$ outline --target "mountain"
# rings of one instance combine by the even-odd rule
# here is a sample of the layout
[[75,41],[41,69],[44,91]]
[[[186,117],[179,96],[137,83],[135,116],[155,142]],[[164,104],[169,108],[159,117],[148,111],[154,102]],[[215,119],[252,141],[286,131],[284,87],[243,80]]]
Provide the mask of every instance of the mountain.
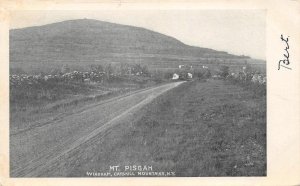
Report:
[[205,48],[196,47],[187,45],[176,39],[159,33],[142,28],[105,22],[96,20],[86,19],[80,19],[78,20],[72,20],[40,26],[17,29],[10,30],[10,62],[11,66],[33,67],[36,66],[51,66],[61,64],[70,64],[81,65],[113,62],[122,63],[134,63],[139,62],[151,65],[165,65],[177,62],[183,63],[186,62],[199,62],[204,59],[219,58],[225,59],[248,58],[248,57],[235,56],[227,53]]

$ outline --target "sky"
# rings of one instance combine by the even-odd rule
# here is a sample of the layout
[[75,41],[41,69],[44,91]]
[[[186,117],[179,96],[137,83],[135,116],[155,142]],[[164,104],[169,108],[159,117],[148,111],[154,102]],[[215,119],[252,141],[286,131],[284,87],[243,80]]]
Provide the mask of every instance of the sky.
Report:
[[246,55],[256,59],[266,60],[266,12],[263,10],[200,10],[193,9],[187,10],[182,9],[178,10],[153,10],[110,10],[88,11],[59,11],[55,10],[45,11],[15,11],[11,13],[10,27],[11,29],[42,25],[69,20],[86,18],[115,23],[141,27],[155,31],[175,38],[186,44],[194,46],[204,47],[226,52],[237,55]]

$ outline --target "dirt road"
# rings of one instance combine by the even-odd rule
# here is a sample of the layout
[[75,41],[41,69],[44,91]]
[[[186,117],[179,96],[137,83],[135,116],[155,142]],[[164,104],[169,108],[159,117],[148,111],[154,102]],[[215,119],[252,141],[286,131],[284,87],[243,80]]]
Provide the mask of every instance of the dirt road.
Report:
[[183,82],[176,82],[135,92],[129,95],[119,97],[76,111],[72,114],[61,117],[48,120],[43,123],[35,124],[25,130],[17,131],[11,131],[10,140],[10,163],[11,177],[33,177],[38,176],[41,170],[51,165],[61,157],[82,144],[88,141],[97,135],[104,132],[110,128],[117,125],[119,121],[124,120],[150,102],[155,98],[167,91],[181,84]]

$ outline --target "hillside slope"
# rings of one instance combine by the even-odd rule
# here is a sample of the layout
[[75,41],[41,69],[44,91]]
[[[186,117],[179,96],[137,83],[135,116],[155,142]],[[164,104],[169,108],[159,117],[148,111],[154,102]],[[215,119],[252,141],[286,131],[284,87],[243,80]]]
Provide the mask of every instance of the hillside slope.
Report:
[[64,64],[64,63],[80,65],[95,63],[120,62],[132,63],[133,62],[144,62],[150,64],[162,64],[175,61],[190,62],[198,61],[202,58],[241,58],[241,57],[228,54],[225,52],[216,51],[211,49],[189,46],[181,42],[174,38],[155,32],[142,28],[117,24],[87,19],[81,19],[79,20],[72,20],[40,26],[17,29],[10,30],[10,64],[13,66],[18,64],[24,67],[28,66]]

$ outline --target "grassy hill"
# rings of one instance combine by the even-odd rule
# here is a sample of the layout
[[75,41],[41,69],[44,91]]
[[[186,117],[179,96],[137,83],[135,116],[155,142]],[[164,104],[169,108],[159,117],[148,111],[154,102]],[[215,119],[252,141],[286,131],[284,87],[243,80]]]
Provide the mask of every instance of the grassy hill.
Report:
[[239,60],[250,59],[246,56],[237,56],[222,52],[210,49],[191,46],[185,44],[174,38],[142,28],[111,23],[87,19],[81,19],[79,20],[72,20],[40,26],[17,29],[10,30],[10,64],[11,68],[36,69],[44,70],[47,68],[51,68],[67,64],[74,66],[84,66],[92,64],[117,63],[143,63],[153,67],[176,67],[180,64],[185,63],[212,63],[216,61],[231,63],[235,60]]

